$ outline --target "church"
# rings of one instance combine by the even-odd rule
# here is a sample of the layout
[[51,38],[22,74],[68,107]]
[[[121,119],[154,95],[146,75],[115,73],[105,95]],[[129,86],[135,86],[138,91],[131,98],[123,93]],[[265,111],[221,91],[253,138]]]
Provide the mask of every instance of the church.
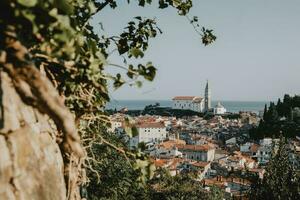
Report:
[[177,96],[172,99],[172,109],[193,110],[191,111],[202,112],[206,112],[210,111],[211,107],[211,93],[208,81],[207,81],[205,89],[205,96],[204,98],[197,96]]

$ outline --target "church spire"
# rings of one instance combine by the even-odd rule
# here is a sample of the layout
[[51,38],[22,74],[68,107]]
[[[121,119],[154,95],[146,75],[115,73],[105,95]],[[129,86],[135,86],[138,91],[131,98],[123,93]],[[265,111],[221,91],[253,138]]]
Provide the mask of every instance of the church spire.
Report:
[[211,106],[211,93],[208,80],[207,81],[205,89],[205,110],[206,112],[210,110]]

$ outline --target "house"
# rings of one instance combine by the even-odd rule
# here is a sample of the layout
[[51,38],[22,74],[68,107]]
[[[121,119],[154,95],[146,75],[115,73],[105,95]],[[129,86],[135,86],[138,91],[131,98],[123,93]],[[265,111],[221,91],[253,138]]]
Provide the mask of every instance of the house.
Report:
[[209,162],[214,160],[215,149],[216,148],[211,145],[207,144],[203,145],[176,145],[177,149],[182,152],[184,157],[188,159],[200,161]]
[[160,158],[172,158],[176,157],[179,158],[183,156],[182,152],[180,152],[176,146],[176,144],[185,144],[185,141],[177,139],[176,140],[172,140],[166,141],[156,145],[152,151],[151,150],[150,155],[151,157]]
[[272,139],[270,138],[265,138],[261,140],[260,141],[260,146],[258,148],[256,155],[258,163],[264,165],[270,160],[272,152]]
[[165,127],[164,123],[160,122],[147,122],[143,123],[139,123],[135,125],[138,135],[130,139],[130,148],[137,147],[139,143],[150,143],[150,142],[154,143],[158,143],[166,139],[167,135],[166,127]]
[[247,142],[247,143],[240,145],[240,151],[243,153],[250,153],[250,150],[253,143]]
[[110,116],[110,129],[109,127],[108,131],[113,132],[121,132],[124,127],[125,115],[118,113],[117,114]]
[[211,162],[195,161],[189,160],[185,160],[185,161],[181,163],[182,164],[177,167],[179,168],[181,172],[193,172],[197,174],[198,176],[198,180],[201,180],[209,175],[209,171],[211,168]]
[[226,146],[230,147],[231,146],[235,146],[237,142],[236,139],[236,137],[233,137],[225,141]]
[[161,168],[169,169],[167,170],[169,171],[171,176],[174,176],[180,173],[181,170],[179,166],[184,162],[184,159],[180,158],[163,159],[159,159],[155,158],[156,159],[151,159],[151,160],[154,165],[156,169]]

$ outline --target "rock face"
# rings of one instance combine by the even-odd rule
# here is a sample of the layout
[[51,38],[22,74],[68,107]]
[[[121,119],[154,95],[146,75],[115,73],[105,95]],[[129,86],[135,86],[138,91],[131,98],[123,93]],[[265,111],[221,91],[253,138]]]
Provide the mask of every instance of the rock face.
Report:
[[0,72],[0,200],[49,200],[59,200],[66,199],[66,186],[64,178],[64,165],[60,150],[56,140],[57,129],[47,115],[41,113],[37,110],[23,103],[20,97],[14,88],[11,80],[5,72]]

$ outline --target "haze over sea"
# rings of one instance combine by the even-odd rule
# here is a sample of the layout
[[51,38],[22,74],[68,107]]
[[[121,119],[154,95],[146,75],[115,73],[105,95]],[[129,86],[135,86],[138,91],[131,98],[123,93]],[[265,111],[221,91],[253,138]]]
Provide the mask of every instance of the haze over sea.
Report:
[[[172,101],[170,100],[110,100],[112,101],[107,104],[106,109],[114,109],[116,108],[118,110],[126,107],[127,109],[132,110],[142,110],[147,105],[158,103],[163,107],[172,107]],[[265,104],[269,103],[265,101],[220,101],[225,108],[226,108],[228,112],[236,113],[240,111],[250,111],[258,113],[260,111],[264,109]],[[219,101],[212,101],[212,106],[214,107]]]

